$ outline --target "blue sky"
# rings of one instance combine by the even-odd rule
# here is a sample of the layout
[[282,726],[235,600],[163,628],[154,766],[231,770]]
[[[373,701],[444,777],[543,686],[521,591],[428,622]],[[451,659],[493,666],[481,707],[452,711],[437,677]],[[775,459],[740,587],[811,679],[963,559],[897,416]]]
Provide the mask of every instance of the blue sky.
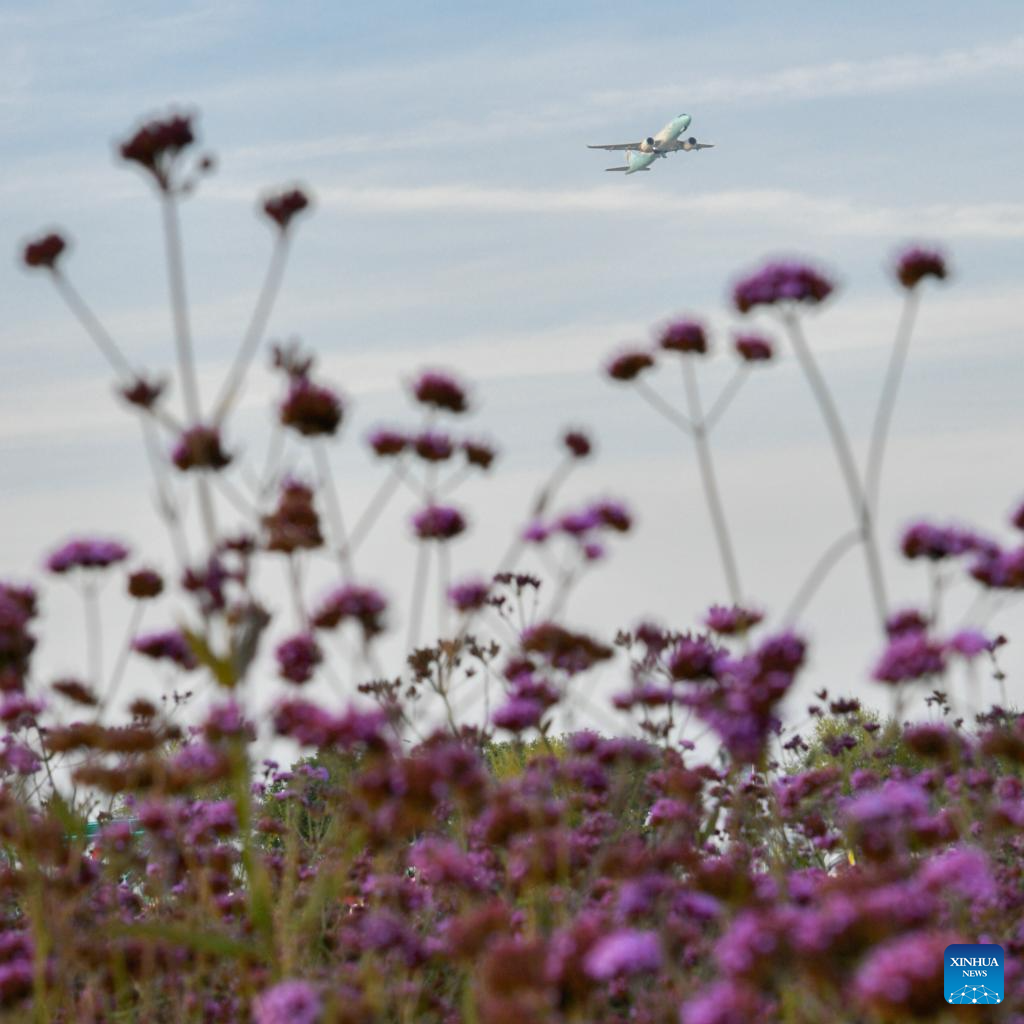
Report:
[[[551,457],[551,440],[565,423],[589,424],[601,443],[601,462],[580,477],[576,494],[596,488],[630,497],[641,518],[631,557],[614,559],[580,594],[572,611],[609,629],[626,609],[685,625],[722,590],[692,455],[633,394],[611,388],[596,371],[609,352],[673,313],[696,312],[711,320],[723,351],[735,322],[724,301],[731,278],[770,253],[803,253],[836,274],[842,289],[809,330],[859,444],[863,444],[899,305],[886,269],[897,246],[914,238],[946,247],[956,279],[925,302],[887,465],[881,527],[890,547],[900,525],[917,513],[973,521],[996,531],[1024,486],[1014,474],[1023,422],[1019,278],[1024,222],[1021,194],[1024,19],[1018,3],[904,3],[885,7],[812,3],[655,4],[222,4],[0,4],[0,120],[4,141],[0,235],[10,251],[41,226],[60,224],[75,242],[69,270],[137,362],[157,370],[170,364],[169,332],[157,212],[142,181],[112,161],[112,144],[142,116],[175,105],[200,111],[202,139],[218,156],[219,169],[184,210],[194,317],[208,397],[237,341],[265,261],[269,235],[251,211],[266,187],[301,180],[317,197],[316,215],[303,224],[270,333],[299,335],[324,354],[324,369],[354,401],[348,437],[336,463],[355,507],[372,489],[375,471],[355,443],[371,422],[403,415],[400,381],[424,363],[461,367],[477,381],[478,429],[504,446],[505,481],[470,493],[480,530],[457,554],[464,568],[482,567]],[[6,499],[0,565],[23,575],[71,528],[126,534],[141,547],[158,541],[135,430],[110,399],[106,369],[41,280],[24,277],[13,258],[1,262],[0,466]],[[791,358],[751,379],[720,432],[720,476],[750,594],[771,609],[786,603],[807,564],[846,524],[841,484]],[[835,575],[809,620],[821,675],[860,687],[873,644],[861,565],[854,557]],[[607,157],[584,146],[648,135],[682,109],[694,115],[691,131],[716,149],[670,157],[646,176],[606,176]],[[272,386],[258,373],[236,435],[258,452],[262,409]],[[904,602],[921,598],[922,574],[893,562],[891,589]],[[374,570],[399,591],[405,564],[382,542]],[[705,369],[710,391],[725,377],[725,352]],[[49,614],[73,614],[56,595]]]

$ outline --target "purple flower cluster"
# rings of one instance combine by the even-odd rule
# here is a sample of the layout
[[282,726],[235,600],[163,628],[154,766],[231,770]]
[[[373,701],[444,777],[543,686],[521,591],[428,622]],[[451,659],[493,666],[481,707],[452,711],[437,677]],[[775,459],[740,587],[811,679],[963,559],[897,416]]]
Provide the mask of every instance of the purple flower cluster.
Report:
[[46,560],[46,567],[51,573],[64,574],[76,569],[105,569],[128,558],[128,549],[117,541],[101,539],[85,538],[69,541],[53,552]]
[[741,313],[747,313],[759,306],[769,306],[785,303],[819,304],[831,294],[834,286],[823,274],[806,264],[782,261],[768,264],[758,271],[742,279],[734,286],[733,297],[735,307]]

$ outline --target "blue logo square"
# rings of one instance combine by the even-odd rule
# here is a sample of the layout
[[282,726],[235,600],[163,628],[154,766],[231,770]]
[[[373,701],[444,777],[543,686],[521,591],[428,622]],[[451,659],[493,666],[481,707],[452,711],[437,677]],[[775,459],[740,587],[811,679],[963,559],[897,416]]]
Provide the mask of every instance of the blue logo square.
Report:
[[991,1004],[1002,1003],[1004,996],[1004,956],[1002,946],[994,944],[955,944],[946,947],[944,963],[944,995],[947,1002],[953,1004]]

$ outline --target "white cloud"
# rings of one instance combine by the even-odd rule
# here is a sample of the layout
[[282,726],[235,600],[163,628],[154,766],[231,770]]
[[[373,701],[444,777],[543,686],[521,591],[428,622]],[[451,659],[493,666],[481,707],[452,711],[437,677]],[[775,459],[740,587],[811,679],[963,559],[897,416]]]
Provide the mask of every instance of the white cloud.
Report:
[[594,95],[595,102],[614,104],[628,99],[632,104],[675,105],[682,94],[692,106],[711,103],[768,102],[885,94],[936,86],[1024,68],[1024,36],[1015,36],[1003,42],[962,49],[952,49],[934,53],[913,53],[860,61],[844,60],[781,69],[761,74],[716,77],[695,83],[681,79],[675,83],[641,90],[605,90]]

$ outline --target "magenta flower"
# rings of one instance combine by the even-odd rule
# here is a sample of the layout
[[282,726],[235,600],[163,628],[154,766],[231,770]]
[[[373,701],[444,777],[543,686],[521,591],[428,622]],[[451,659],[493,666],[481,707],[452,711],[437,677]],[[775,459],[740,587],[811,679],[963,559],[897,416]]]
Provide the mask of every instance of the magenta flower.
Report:
[[164,582],[162,576],[153,569],[142,568],[131,573],[128,580],[128,594],[137,600],[145,600],[152,599],[160,595],[164,588]]
[[284,981],[258,994],[253,1002],[253,1024],[317,1024],[323,1012],[323,1001],[314,987],[305,981]]
[[222,446],[220,434],[217,428],[204,425],[197,425],[186,430],[181,435],[171,454],[172,461],[180,471],[203,470],[220,471],[231,462],[232,456],[225,452]]
[[384,458],[397,456],[404,451],[410,442],[406,435],[396,430],[385,428],[379,428],[369,435],[368,442],[378,457]]
[[704,620],[709,629],[722,635],[742,635],[763,620],[763,613],[755,609],[736,606],[727,607],[715,605],[710,608]]
[[577,430],[570,430],[565,433],[562,439],[563,443],[573,458],[580,459],[584,458],[591,454],[592,448],[592,443],[588,435],[581,431]]
[[947,275],[947,267],[943,255],[937,251],[914,247],[903,252],[898,259],[895,271],[899,283],[906,289],[912,289],[922,280],[928,277],[933,277],[939,280],[945,279]]
[[961,656],[970,659],[993,649],[993,642],[979,630],[971,628],[966,628],[955,633],[946,644],[948,650]]
[[819,304],[831,294],[834,286],[822,274],[805,264],[786,261],[768,264],[758,271],[741,280],[735,285],[733,295],[735,306],[740,313],[747,313],[758,306],[769,306],[784,302],[798,302],[808,304]]
[[448,460],[452,455],[455,448],[449,435],[435,431],[425,431],[412,438],[411,443],[417,455],[425,461],[433,463]]
[[606,371],[613,380],[623,382],[632,381],[655,365],[654,358],[648,353],[641,350],[629,350],[614,357],[607,365]]
[[430,505],[416,513],[413,518],[413,525],[416,535],[423,540],[449,541],[463,532],[467,524],[462,514],[456,509],[450,506]]
[[343,405],[338,395],[328,387],[316,384],[305,377],[293,377],[287,394],[280,408],[279,414],[282,425],[289,427],[305,437],[333,436],[343,418]]
[[928,620],[918,609],[904,609],[890,614],[885,623],[886,632],[889,637],[894,637],[905,633],[926,631],[929,624]]
[[448,589],[448,597],[453,606],[460,612],[465,612],[478,610],[486,604],[490,594],[490,588],[488,584],[479,580],[469,580],[454,585]]
[[184,635],[177,629],[140,635],[132,641],[132,649],[138,653],[153,660],[168,660],[188,672],[198,667],[198,660]]
[[522,732],[530,728],[538,727],[545,710],[545,705],[536,699],[514,695],[505,705],[495,711],[492,717],[494,725],[498,727],[514,733]]
[[660,969],[663,959],[659,937],[655,932],[624,928],[604,936],[593,946],[584,959],[584,968],[588,975],[597,980],[605,980],[624,975],[656,971]]
[[46,561],[46,566],[49,571],[56,574],[63,574],[75,569],[103,569],[126,559],[129,552],[125,546],[116,541],[99,539],[77,539],[68,542],[51,554]]
[[944,672],[945,663],[943,646],[929,639],[924,631],[912,631],[898,634],[891,638],[887,647],[873,670],[873,679],[893,684],[912,681]]
[[384,615],[387,609],[387,601],[379,591],[371,587],[354,584],[347,584],[330,593],[319,605],[312,618],[312,623],[316,629],[333,629],[346,620],[358,622],[367,640],[384,631]]
[[310,204],[309,199],[305,192],[300,189],[291,189],[267,198],[263,203],[263,211],[283,232],[287,230],[293,219],[300,213],[308,208]]
[[663,350],[681,353],[704,354],[708,351],[707,337],[704,326],[695,320],[681,320],[669,324],[663,328],[658,338],[658,346]]
[[120,156],[126,161],[135,163],[151,174],[161,190],[168,191],[172,185],[170,177],[174,163],[179,155],[195,141],[191,117],[187,115],[171,115],[166,118],[152,120],[144,124],[127,140],[119,146]]
[[737,354],[745,363],[769,362],[774,356],[774,347],[771,341],[761,335],[749,334],[740,334],[734,338],[734,347]]
[[283,679],[296,684],[302,684],[312,678],[316,667],[322,660],[322,652],[314,637],[310,634],[302,633],[280,642],[275,651],[279,674]]
[[464,413],[468,407],[465,389],[453,376],[444,373],[428,371],[421,374],[413,385],[413,395],[418,403],[457,414]]
[[23,252],[23,261],[28,268],[55,270],[59,259],[66,248],[66,240],[58,233],[49,233],[25,245]]
[[874,948],[858,969],[854,982],[854,992],[861,1005],[889,1019],[924,1018],[940,1014],[946,1006],[943,990],[943,981],[946,946],[964,941],[952,933],[915,932],[883,943]]

